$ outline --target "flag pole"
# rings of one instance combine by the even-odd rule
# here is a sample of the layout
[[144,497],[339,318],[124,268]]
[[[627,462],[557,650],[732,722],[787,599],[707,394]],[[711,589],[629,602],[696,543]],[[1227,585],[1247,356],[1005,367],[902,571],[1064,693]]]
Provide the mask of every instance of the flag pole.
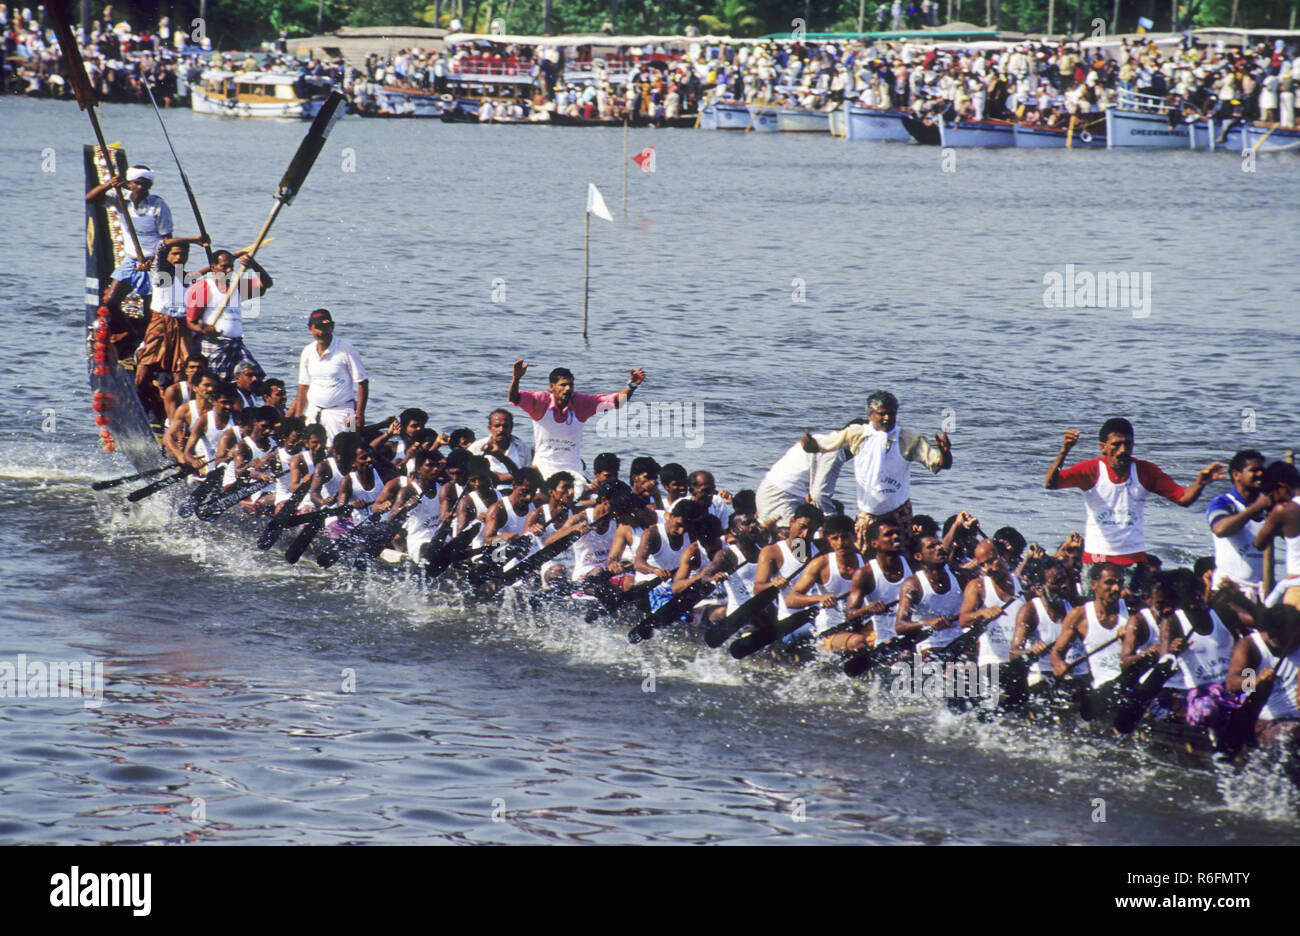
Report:
[[627,215],[628,173],[628,163],[629,159],[628,144],[628,134],[629,122],[626,112],[624,119],[623,150],[623,188],[622,211],[625,218]]
[[583,318],[583,328],[582,335],[586,340],[588,332],[588,297],[589,275],[589,245],[590,209],[584,212],[584,295]]

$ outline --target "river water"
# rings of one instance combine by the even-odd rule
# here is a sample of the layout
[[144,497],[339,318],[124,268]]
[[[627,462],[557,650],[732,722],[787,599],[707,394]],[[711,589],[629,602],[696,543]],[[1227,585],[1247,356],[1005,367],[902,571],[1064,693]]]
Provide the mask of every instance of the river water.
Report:
[[[639,399],[703,408],[688,438],[586,438],[587,458],[604,449],[713,469],[723,488],[750,488],[803,429],[842,426],[877,386],[901,397],[900,423],[929,433],[947,425],[956,455],[952,472],[915,478],[916,509],[939,517],[970,508],[988,530],[1009,523],[1052,548],[1083,520],[1077,493],[1044,493],[1040,481],[1066,427],[1082,430],[1081,457],[1104,417],[1126,414],[1136,425],[1138,451],[1186,484],[1204,464],[1252,446],[1275,458],[1297,438],[1295,205],[1300,204],[1300,159],[1195,153],[958,151],[946,166],[938,148],[774,135],[634,130],[629,148],[657,147],[657,173],[631,171],[627,217],[621,215],[621,131],[345,120],[338,125],[299,199],[282,213],[262,258],[276,281],[247,340],[267,370],[292,382],[309,310],[326,305],[371,372],[371,419],[419,404],[439,427],[481,426],[504,396],[514,358],[536,362],[524,385],[541,387],[551,366],[569,365],[583,391],[615,390],[638,364],[649,373]],[[1273,772],[1186,773],[1132,750],[942,714],[923,703],[896,703],[826,671],[791,672],[679,641],[629,646],[621,631],[560,617],[432,604],[404,585],[328,573],[251,549],[252,526],[205,527],[170,516],[161,496],[128,512],[121,492],[89,493],[87,482],[128,469],[97,449],[82,354],[82,144],[91,138],[83,115],[66,103],[0,100],[1,305],[8,328],[0,408],[0,659],[101,661],[106,700],[4,699],[0,712],[0,842],[184,842],[1277,843],[1295,841],[1297,799]],[[251,243],[305,126],[273,121],[227,121],[176,110],[167,123],[218,245]],[[189,211],[155,117],[144,107],[108,106],[105,133],[156,170],[180,232],[193,233]],[[1046,307],[1044,277],[1129,270],[1150,283],[1147,309]],[[1148,546],[1172,565],[1210,551],[1202,501],[1187,511],[1162,502],[1148,509]],[[590,341],[581,338],[584,207],[587,182],[599,185],[616,221],[591,221]],[[853,501],[847,471],[838,496]]]

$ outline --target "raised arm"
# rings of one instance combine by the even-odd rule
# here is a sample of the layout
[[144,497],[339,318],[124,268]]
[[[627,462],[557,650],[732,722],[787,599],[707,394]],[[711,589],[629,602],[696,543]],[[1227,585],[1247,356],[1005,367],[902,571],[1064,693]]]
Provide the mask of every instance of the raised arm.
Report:
[[522,359],[515,361],[512,367],[512,378],[508,392],[508,401],[513,404],[519,404],[520,400],[520,382],[529,367],[529,363]]
[[1069,428],[1065,432],[1060,449],[1048,470],[1044,483],[1045,489],[1052,490],[1058,487],[1060,479],[1060,471],[1068,454],[1077,442],[1079,437],[1079,431],[1075,428]]

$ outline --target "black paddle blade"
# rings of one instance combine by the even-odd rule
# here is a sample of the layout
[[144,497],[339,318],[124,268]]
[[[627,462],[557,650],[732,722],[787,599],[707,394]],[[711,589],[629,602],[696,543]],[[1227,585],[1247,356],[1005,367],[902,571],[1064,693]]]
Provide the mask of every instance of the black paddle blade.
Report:
[[311,479],[307,478],[292,493],[290,498],[271,519],[257,541],[257,549],[264,550],[271,548],[278,539],[281,532],[296,516],[298,506],[310,489]]
[[300,189],[318,156],[333,125],[344,112],[339,109],[345,98],[343,94],[333,91],[325,101],[300,145],[278,186],[276,197],[286,205],[290,204]]
[[117,478],[97,481],[91,484],[92,490],[99,491],[109,489],[131,481],[138,480],[155,475],[176,467],[175,463]]
[[789,635],[814,618],[819,608],[814,606],[799,611],[778,622],[774,617],[765,619],[753,630],[739,638],[731,644],[729,651],[734,658],[742,659]]
[[181,471],[174,475],[163,478],[128,493],[126,498],[130,502],[138,502],[183,479],[187,472]]
[[323,519],[318,518],[305,526],[292,542],[286,551],[285,556],[286,561],[290,564],[296,563],[305,552],[312,540],[323,525]]

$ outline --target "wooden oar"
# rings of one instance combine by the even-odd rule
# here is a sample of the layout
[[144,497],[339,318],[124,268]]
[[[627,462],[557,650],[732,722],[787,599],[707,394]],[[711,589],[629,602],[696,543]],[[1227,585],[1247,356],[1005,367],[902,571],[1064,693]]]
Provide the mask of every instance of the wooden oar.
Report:
[[288,526],[293,525],[299,504],[309,492],[313,478],[308,477],[292,492],[290,498],[268,522],[256,543],[258,549],[263,550],[271,548],[277,540],[282,530]]
[[[72,84],[79,108],[88,114],[107,169],[111,177],[117,177],[114,163],[94,109],[97,102],[95,93],[89,81],[79,48],[61,2],[51,4],[49,10],[55,21],[55,29],[61,49],[68,67],[68,79]],[[148,259],[142,250],[128,206],[130,197],[120,182],[116,187],[121,209],[119,215],[123,221],[135,250],[136,260],[142,262]]]
[[742,659],[793,633],[815,618],[817,613],[821,608],[820,604],[803,608],[780,621],[761,621],[754,631],[740,637],[730,645],[729,651],[734,658]]
[[[194,515],[204,522],[213,522],[221,515],[245,499],[263,489],[269,482],[258,479],[238,480],[220,495],[196,506]],[[288,473],[287,469],[275,478],[282,477]]]
[[[708,646],[714,648],[720,647],[729,637],[746,625],[753,614],[775,600],[780,590],[777,585],[769,585],[756,592],[754,596],[739,606],[736,610],[720,621],[709,626],[705,632],[705,641]],[[792,572],[787,579],[786,585],[790,584],[806,567],[813,560],[809,559]]]
[[[1177,654],[1169,654],[1157,661],[1140,684],[1131,688],[1121,703],[1114,719],[1114,728],[1124,734],[1131,733],[1144,714],[1148,704],[1156,697],[1177,668]],[[1176,625],[1181,638],[1190,639],[1191,634],[1182,634],[1181,625]]]
[[308,524],[295,538],[290,544],[285,553],[285,559],[290,564],[295,564],[305,552],[312,540],[323,526],[326,518],[318,513],[317,517]]
[[[147,485],[129,492],[126,496],[128,501],[134,503],[144,499],[167,487],[179,482],[189,475],[196,473],[197,469],[188,465],[182,465],[175,474],[155,481]],[[176,468],[175,464],[167,467]]]
[[547,545],[522,559],[514,566],[502,572],[499,578],[494,582],[489,581],[485,590],[486,594],[491,594],[539,570],[543,565],[559,556],[585,533],[580,530],[573,530],[560,539]]
[[[696,582],[669,598],[665,603],[645,617],[629,631],[628,638],[630,643],[635,644],[653,636],[654,629],[676,620],[713,589],[717,583],[707,579]],[[745,561],[736,566],[737,570],[749,562]]]
[[936,648],[933,655],[945,662],[950,662],[959,658],[966,652],[977,646],[978,638],[984,633],[994,620],[1001,616],[1012,603],[1023,598],[1022,594],[1015,594],[1000,606],[998,615],[987,620],[978,622],[969,628],[947,646],[940,648]]
[[[334,123],[343,114],[338,108],[345,98],[340,92],[333,91],[321,107],[280,182],[275,196],[276,202],[252,245],[254,249],[245,255],[249,262],[254,258],[258,247],[266,242],[266,237],[281,209],[290,203],[299,191],[318,156]],[[219,304],[211,325],[215,326],[221,318],[240,282],[240,275],[232,275],[231,280]]]
[[453,565],[462,560],[468,558],[470,553],[465,549],[478,533],[482,525],[479,520],[474,520],[463,530],[442,546],[440,550],[430,556],[425,568],[426,580],[431,581],[437,578]]
[[182,183],[196,220],[200,233],[203,238],[201,242],[206,254],[209,267],[214,266],[215,262],[209,236],[192,188],[174,147],[151,89],[147,75],[142,82],[150,98],[153,108],[162,128],[163,134],[175,161]]
[[177,463],[171,463],[160,467],[117,478],[97,481],[91,484],[92,490],[99,491],[106,490],[128,482],[138,480],[160,474],[166,471],[177,468]]
[[620,592],[613,597],[608,604],[600,607],[594,607],[588,610],[585,619],[589,624],[594,621],[603,613],[613,613],[626,604],[637,602],[665,580],[655,576],[642,582],[636,584],[630,589]]
[[[222,471],[210,470],[201,482],[192,489],[189,495],[178,508],[178,512],[183,518],[194,515],[199,506],[205,503],[212,497],[219,492],[223,475]],[[215,469],[215,465],[210,466]]]

